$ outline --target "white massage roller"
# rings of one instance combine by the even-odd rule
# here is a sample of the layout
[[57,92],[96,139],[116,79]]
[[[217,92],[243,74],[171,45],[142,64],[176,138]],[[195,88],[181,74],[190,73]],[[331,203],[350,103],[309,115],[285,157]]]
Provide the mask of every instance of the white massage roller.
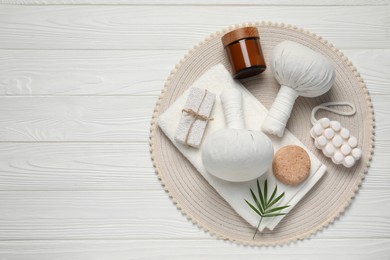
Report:
[[309,97],[317,97],[327,92],[333,84],[335,76],[334,69],[330,62],[324,56],[319,53],[314,51],[309,48],[297,43],[289,41],[284,41],[276,46],[273,50],[270,67],[275,78],[281,86],[278,94],[267,116],[261,125],[264,132],[282,137],[293,107],[295,101],[298,96]]
[[[356,113],[356,109],[352,104],[345,102],[328,102],[315,107],[312,111],[311,120],[313,126],[310,131],[311,136],[314,138],[314,144],[318,149],[322,150],[323,154],[332,160],[336,164],[341,164],[348,168],[352,167],[361,157],[362,153],[361,149],[357,147],[358,143],[357,138],[351,135],[350,131],[344,127],[337,121],[331,121],[327,118],[321,118],[320,120],[316,120],[315,115],[318,110],[323,109],[340,115],[351,116]],[[337,106],[339,105],[352,107],[352,110],[348,112],[341,111],[328,107],[331,106]]]

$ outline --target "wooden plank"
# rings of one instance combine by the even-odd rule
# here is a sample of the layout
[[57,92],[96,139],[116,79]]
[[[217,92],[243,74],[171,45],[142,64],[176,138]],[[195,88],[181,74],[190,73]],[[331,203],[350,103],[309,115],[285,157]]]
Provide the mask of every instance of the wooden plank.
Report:
[[116,260],[141,259],[201,259],[230,260],[242,258],[250,260],[258,260],[260,255],[262,259],[284,260],[291,259],[310,260],[314,258],[318,260],[325,260],[332,259],[336,260],[347,259],[361,260],[366,259],[385,259],[390,253],[390,240],[386,239],[312,239],[301,242],[295,243],[290,246],[276,247],[252,247],[238,246],[229,242],[214,239],[208,240],[185,240],[181,239],[164,241],[152,239],[150,240],[126,240],[114,241],[110,240],[94,241],[89,240],[61,241],[6,241],[0,242],[0,256],[8,260],[33,260],[37,259],[44,260],[64,260],[68,259],[77,260],[104,259]]
[[[20,239],[25,241],[0,241],[0,259],[129,259],[138,258],[159,259],[163,258],[176,259],[193,258],[236,259],[240,257],[257,260],[259,255],[276,259],[296,258],[303,259],[344,259],[386,259],[390,254],[389,210],[382,205],[389,205],[387,157],[390,146],[388,134],[389,111],[382,100],[377,101],[376,96],[388,94],[385,56],[368,52],[351,59],[362,74],[373,94],[378,124],[377,146],[372,168],[357,198],[342,218],[315,238],[289,247],[273,248],[247,248],[216,240],[194,227],[175,209],[162,191],[150,166],[146,142],[136,143],[60,143],[67,140],[99,142],[144,140],[148,126],[143,119],[132,121],[126,118],[129,126],[119,125],[112,133],[110,124],[129,114],[128,108],[138,110],[130,113],[131,118],[152,114],[148,110],[155,102],[145,103],[145,95],[156,96],[176,59],[167,50],[160,57],[169,60],[163,68],[149,66],[154,71],[144,80],[144,73],[133,65],[141,62],[141,68],[147,68],[149,56],[142,65],[142,57],[136,57],[133,63],[127,61],[135,56],[125,56],[122,63],[118,54],[107,58],[113,66],[104,65],[104,57],[97,55],[97,66],[93,65],[94,60],[76,61],[71,57],[59,66],[50,62],[46,67],[40,64],[38,56],[30,65],[27,56],[14,71],[14,76],[6,68],[11,58],[3,62],[0,54],[0,92],[7,88],[1,95],[38,95],[35,100],[51,99],[40,95],[139,95],[140,101],[128,106],[124,100],[105,103],[105,99],[83,102],[94,98],[66,99],[45,103],[23,117],[14,105],[12,112],[20,118],[3,117],[23,135],[35,130],[25,141],[38,140],[61,141],[58,143],[0,143],[0,185],[5,191],[0,193],[0,238]],[[108,9],[101,18],[88,8],[80,6],[85,12],[84,16],[75,11],[62,12],[60,5],[52,17],[39,7],[25,16],[8,23],[2,19],[4,7],[0,6],[0,45],[6,42],[7,48],[56,49],[56,44],[63,49],[95,48],[124,49],[134,48],[125,24],[133,24],[130,18],[122,18],[123,13]],[[157,44],[167,44],[174,39],[178,39],[177,49],[185,50],[202,37],[230,21],[245,20],[245,8],[240,17],[219,19],[223,11],[211,10],[206,6],[193,14],[198,15],[206,11],[206,20],[212,21],[211,14],[218,13],[218,18],[209,26],[187,11],[182,15],[169,11],[174,18],[160,14],[158,19],[145,25],[153,34],[145,36],[134,28],[131,32],[140,39],[134,49],[155,49],[152,44],[141,46],[143,40],[157,40]],[[299,19],[294,12],[292,18],[285,11],[286,18],[308,28],[327,33],[346,47],[381,48],[389,43],[388,32],[376,29],[376,24],[388,29],[388,15],[379,17],[377,23],[374,17],[367,19],[362,9],[352,18],[344,18],[340,11],[317,24],[314,16]],[[40,117],[32,115],[57,104],[61,105],[67,108],[54,108],[54,112],[61,112],[57,118],[46,115]],[[26,241],[26,239],[72,239],[76,238],[111,239],[102,241],[92,240]],[[374,38],[348,45],[348,36],[355,42],[359,41],[359,32]],[[101,0],[81,0],[83,4],[111,4]],[[44,0],[18,0],[24,4],[45,4]],[[177,37],[177,31],[185,32],[184,25],[192,28],[189,35]],[[334,0],[322,1],[314,0],[311,5],[335,4]],[[370,0],[367,5],[388,5],[388,1]],[[164,7],[158,6],[144,16],[150,18]],[[25,102],[20,109],[27,111],[30,100],[25,98],[17,103]],[[71,4],[72,0],[55,0],[51,4]],[[89,112],[77,115],[78,108],[87,106]],[[156,217],[145,214],[153,209],[160,211]],[[335,35],[330,28],[345,25],[347,29],[340,28]],[[364,30],[358,31],[359,12]],[[270,18],[279,10],[271,6]],[[83,193],[82,189],[107,190]],[[165,4],[157,2],[142,3],[137,0],[134,4]],[[367,70],[373,84],[369,82],[362,67]],[[353,1],[343,0],[340,5],[350,5]],[[159,61],[160,50],[156,48],[155,59]],[[70,191],[47,192],[47,188]],[[22,189],[39,190],[34,192],[17,192]],[[125,43],[117,43],[123,33]],[[255,16],[252,12],[249,17],[267,17],[267,15]],[[115,0],[121,4],[129,4],[124,0]],[[174,21],[167,25],[161,19]],[[111,121],[107,117],[118,112]],[[366,57],[372,61],[364,65]],[[0,0],[1,3],[18,1]],[[120,132],[121,138],[112,137]],[[371,16],[379,15],[369,10]],[[14,39],[27,41],[15,43]],[[132,78],[125,75],[127,69]],[[4,122],[0,129],[8,127]],[[118,193],[110,189],[122,189]],[[368,31],[373,26],[373,35]],[[116,16],[120,17],[116,27]],[[65,41],[57,44],[56,39]],[[166,40],[164,33],[170,35]],[[1,107],[3,113],[9,112]],[[98,107],[95,102],[103,103]],[[135,17],[141,21],[141,15]],[[165,26],[172,28],[161,30]],[[358,5],[365,4],[359,0]],[[38,67],[34,69],[34,61]]]
[[77,97],[12,97],[0,98],[0,137],[0,141],[102,141],[106,142],[111,141],[144,141],[148,140],[150,121],[156,99],[155,97],[141,97],[119,96],[113,97],[101,96],[93,96],[87,97],[79,96]]
[[[78,191],[89,190],[97,191],[112,190],[133,191],[137,190],[144,191],[156,191],[162,189],[151,165],[148,143],[143,143],[26,143],[0,143],[0,191],[48,191],[52,190],[59,191]],[[373,163],[363,184],[369,189],[373,187],[384,190],[390,190],[390,176],[387,171],[390,167],[389,154],[390,141],[377,142]]]
[[389,100],[389,96],[387,95],[371,95],[373,105],[375,114],[375,123],[376,127],[375,132],[375,139],[377,144],[378,144],[384,141],[390,141],[389,130],[390,132],[390,125],[387,124],[387,122],[390,122],[390,108],[388,105]]
[[[52,96],[54,97],[0,97],[0,117],[0,142],[41,141],[102,141],[106,142],[119,141],[147,141],[149,136],[149,127],[153,109],[157,97],[143,96],[84,96],[64,97]],[[376,134],[378,140],[389,140],[388,133],[390,126],[390,109],[388,105],[389,96],[385,95],[373,96],[374,106],[376,114],[377,124]]]
[[[179,213],[162,189],[158,191],[144,191],[138,192],[130,191],[122,192],[118,191],[112,192],[73,191],[67,192],[0,192],[0,204],[2,209],[0,213],[0,240],[35,239],[119,239],[182,238],[203,238],[208,236],[200,230]],[[28,201],[29,205],[24,204]]]
[[342,50],[343,52],[358,70],[365,82],[369,90],[372,95],[390,95],[390,75],[388,72],[390,69],[390,49],[376,50],[347,50]]
[[[208,235],[187,220],[174,206],[164,191],[72,191],[68,192],[60,191],[6,191],[0,192],[0,240],[67,239],[151,239],[208,238]],[[367,189],[363,187],[345,214],[328,229],[324,230],[318,236],[322,238],[385,238],[390,239],[390,209],[382,206],[390,204],[390,193],[386,190]]]
[[279,6],[286,5],[303,5],[307,6],[316,5],[355,5],[388,5],[388,0],[293,0],[295,1],[287,0],[280,0],[276,1],[268,0],[217,0],[180,0],[182,1],[174,0],[149,0],[145,1],[141,0],[1,0],[0,3],[6,4],[27,5],[86,5],[84,4],[93,5],[275,5]]
[[66,190],[71,191],[80,190],[162,190],[161,186],[154,172],[150,158],[149,147],[147,143],[141,143],[59,143],[28,143],[14,144],[0,143],[0,190]]
[[[160,50],[152,51],[136,51],[132,50],[120,51],[91,51],[69,50],[65,51],[45,50],[0,50],[0,96],[12,96],[61,95],[149,95],[158,96],[163,86],[165,81],[174,65],[183,57],[186,51],[175,50],[169,51]],[[342,50],[358,69],[372,94],[390,95],[390,76],[388,72],[390,68],[390,49],[377,49],[373,50],[355,49]]]
[[270,20],[294,24],[312,31],[322,36],[339,48],[390,48],[387,17],[389,12],[382,6],[286,6],[282,8],[278,6],[132,6],[39,6],[1,6],[0,11],[0,48],[13,49],[146,49],[180,49],[187,50],[210,34],[229,25],[247,21]]
[[66,51],[40,50],[0,50],[0,95],[76,95],[152,95],[156,96],[160,93],[166,79],[176,63],[185,55],[186,51],[166,51],[162,50],[154,51],[91,51],[87,50],[81,51],[76,50]]

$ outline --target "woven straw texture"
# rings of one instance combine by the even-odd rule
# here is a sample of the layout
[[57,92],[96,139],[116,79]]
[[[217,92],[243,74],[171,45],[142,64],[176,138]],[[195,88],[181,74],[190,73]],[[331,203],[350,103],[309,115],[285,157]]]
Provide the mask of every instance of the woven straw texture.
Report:
[[[355,195],[368,169],[373,152],[374,142],[374,114],[369,93],[361,77],[348,59],[331,44],[319,36],[294,26],[267,22],[236,25],[215,33],[193,48],[175,67],[168,78],[155,107],[151,124],[150,150],[154,168],[164,188],[169,194],[175,204],[191,221],[218,238],[231,240],[240,244],[262,246],[279,245],[306,238],[325,227],[337,218],[347,207]],[[252,240],[254,228],[240,217],[201,176],[164,135],[157,125],[156,119],[163,112],[200,76],[211,67],[221,62],[230,69],[221,41],[221,36],[229,31],[246,26],[257,26],[260,32],[260,39],[264,55],[267,63],[274,46],[284,40],[293,40],[325,55],[334,65],[336,72],[336,81],[331,90],[324,95],[316,98],[297,98],[287,128],[309,148],[328,168],[327,173],[279,224],[273,231],[265,231]],[[322,111],[317,112],[317,118],[326,117],[339,121],[356,136],[363,151],[362,159],[353,167],[349,169],[339,165],[335,165],[315,147],[309,133],[311,127],[310,114],[313,106],[330,101],[349,101],[357,107],[356,116],[345,117]],[[268,68],[263,74],[241,81],[251,93],[269,109],[280,87]]]

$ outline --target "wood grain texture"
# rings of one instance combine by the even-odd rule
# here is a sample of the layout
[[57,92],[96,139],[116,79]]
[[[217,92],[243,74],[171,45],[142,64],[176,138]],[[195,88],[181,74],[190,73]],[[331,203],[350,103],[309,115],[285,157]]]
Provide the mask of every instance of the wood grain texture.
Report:
[[[191,238],[212,239],[203,231],[188,221],[174,206],[162,189],[158,191],[22,191],[0,191],[0,204],[2,209],[0,213],[0,240],[83,239],[168,239]],[[389,209],[382,206],[390,204],[390,195],[386,189],[375,191],[362,188],[351,207],[340,217],[343,221],[338,221],[332,224],[332,228],[320,232],[320,238],[385,238],[390,239],[390,228]]]
[[[46,141],[99,141],[108,142],[119,141],[123,142],[140,141],[148,141],[151,116],[155,102],[157,101],[157,97],[143,96],[136,97],[128,96],[95,96],[85,97],[81,96],[71,97],[63,97],[54,96],[50,97],[0,97],[0,117],[0,142],[14,142],[27,141],[31,142]],[[377,120],[377,140],[390,140],[388,133],[390,128],[388,99],[387,95],[372,96]]]
[[11,143],[0,143],[0,190],[44,190],[48,191],[53,190],[75,191],[90,190],[140,190],[149,191],[162,189],[154,172],[150,158],[149,147],[145,141],[141,143],[60,143],[23,143],[19,144]]
[[183,57],[186,51],[166,51],[162,50],[152,51],[107,51],[103,50],[95,51],[84,50],[80,51],[76,50],[67,51],[43,50],[34,51],[30,50],[0,50],[0,95],[117,95],[152,95],[156,96],[160,93],[166,79],[176,63]]
[[[117,190],[126,191],[157,191],[162,189],[151,165],[148,143],[142,143],[18,143],[0,143],[0,191],[81,191],[85,190],[94,191],[113,191]],[[368,191],[382,190],[390,190],[390,176],[387,170],[390,166],[388,151],[390,145],[390,141],[380,141],[376,146],[374,160],[363,185]]]
[[[130,95],[134,96],[141,95],[158,96],[166,79],[176,63],[183,57],[186,51],[167,51],[163,50],[147,51],[138,51],[134,50],[124,51],[103,51],[74,50],[60,51],[52,50],[48,51],[16,50],[0,50],[0,96],[11,96],[62,95]],[[377,49],[373,50],[355,49],[342,50],[358,69],[366,83],[371,94],[390,95],[390,76],[387,69],[390,65],[390,49]]]
[[358,70],[365,82],[371,94],[376,95],[390,95],[390,74],[387,72],[390,67],[390,49],[380,50],[371,50],[342,50],[343,52]]
[[7,97],[0,101],[0,141],[115,141],[144,141],[148,140],[150,120],[154,105],[156,101],[156,97],[101,97],[95,96],[93,97],[52,97],[48,98],[40,97]]
[[[290,259],[388,259],[390,255],[390,212],[387,206],[390,202],[389,152],[390,146],[389,72],[390,67],[389,0],[300,0],[296,1],[246,0],[182,0],[0,0],[0,259],[14,260],[143,259]],[[149,122],[156,98],[174,64],[194,45],[213,32],[231,24],[259,20],[269,20],[295,24],[323,36],[346,54],[362,75],[372,95],[377,125],[375,154],[369,172],[352,204],[336,222],[310,239],[282,247],[272,248],[256,248],[240,246],[213,238],[190,223],[175,207],[162,189],[152,168],[148,149]]]
[[315,5],[336,5],[334,6],[343,5],[349,5],[353,6],[360,5],[388,5],[388,0],[297,0],[293,1],[289,0],[280,0],[276,1],[270,0],[219,0],[147,0],[149,1],[141,0],[0,0],[0,3],[6,4],[27,5],[82,5],[86,4],[93,5],[161,5],[275,5],[279,6],[284,5],[304,5],[308,6]]
[[328,40],[340,48],[390,48],[389,33],[387,26],[388,9],[381,6],[285,6],[281,8],[277,6],[210,6],[206,8],[202,6],[166,6],[163,10],[158,6],[41,6],[37,8],[33,6],[1,6],[0,11],[0,48],[13,49],[150,49],[182,49],[187,50],[213,32],[229,25],[249,21],[270,20],[293,24],[315,32]]
[[149,240],[122,240],[118,241],[114,240],[90,241],[81,240],[67,241],[8,241],[0,242],[0,257],[9,260],[32,260],[36,259],[45,260],[89,260],[104,259],[117,260],[140,259],[196,259],[235,260],[241,258],[253,260],[264,259],[282,260],[289,259],[306,259],[327,260],[331,259],[362,260],[372,259],[385,260],[390,253],[390,241],[386,239],[325,239],[301,241],[296,243],[291,246],[258,248],[252,247],[237,246],[227,241],[213,240],[185,240],[181,239],[164,241],[153,239]]
[[[93,192],[89,191],[83,192],[74,191],[70,192],[17,192],[12,195],[7,192],[0,192],[1,196],[0,203],[2,210],[0,214],[0,240],[31,239],[100,239],[104,238],[111,239],[143,239],[198,238],[205,238],[209,236],[189,222],[174,206],[161,188],[159,191],[132,192]],[[29,201],[28,206],[22,201]]]

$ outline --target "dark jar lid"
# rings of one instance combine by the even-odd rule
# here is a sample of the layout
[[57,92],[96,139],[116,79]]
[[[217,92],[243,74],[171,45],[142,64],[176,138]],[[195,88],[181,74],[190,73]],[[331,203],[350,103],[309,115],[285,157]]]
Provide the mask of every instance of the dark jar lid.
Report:
[[232,43],[233,43],[242,39],[249,38],[259,38],[259,33],[256,27],[244,27],[232,31],[226,34],[222,37],[222,41],[223,45],[224,48]]

